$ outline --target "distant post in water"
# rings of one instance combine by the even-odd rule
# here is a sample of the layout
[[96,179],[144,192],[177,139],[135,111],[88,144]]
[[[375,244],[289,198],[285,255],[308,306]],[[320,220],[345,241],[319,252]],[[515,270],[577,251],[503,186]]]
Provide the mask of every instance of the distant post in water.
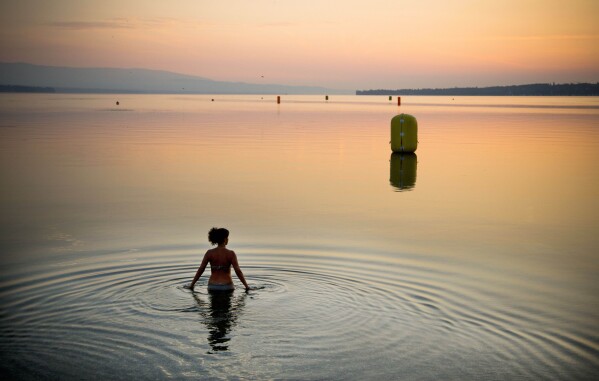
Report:
[[327,101],[329,100],[329,96],[327,94],[325,97],[326,102]]
[[280,104],[280,96],[277,96],[277,104]]
[[391,102],[392,98],[391,94],[388,98],[389,102],[390,100]]
[[398,106],[402,105],[401,104],[401,98],[399,95],[397,99]]

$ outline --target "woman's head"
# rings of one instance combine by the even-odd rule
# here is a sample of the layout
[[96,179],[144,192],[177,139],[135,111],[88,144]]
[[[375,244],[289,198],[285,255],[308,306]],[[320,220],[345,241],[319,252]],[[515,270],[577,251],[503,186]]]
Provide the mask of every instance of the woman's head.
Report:
[[223,228],[218,228],[214,227],[209,231],[208,236],[208,238],[212,245],[217,245],[224,244],[227,239],[229,235],[229,231],[227,229]]

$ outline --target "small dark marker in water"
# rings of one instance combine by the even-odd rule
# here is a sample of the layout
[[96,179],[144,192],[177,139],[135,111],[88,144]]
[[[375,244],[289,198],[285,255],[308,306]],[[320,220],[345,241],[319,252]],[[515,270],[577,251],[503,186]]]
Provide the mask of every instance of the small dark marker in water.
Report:
[[120,104],[119,101],[116,101],[116,105],[118,106]]
[[212,103],[214,100],[215,99],[211,99]]

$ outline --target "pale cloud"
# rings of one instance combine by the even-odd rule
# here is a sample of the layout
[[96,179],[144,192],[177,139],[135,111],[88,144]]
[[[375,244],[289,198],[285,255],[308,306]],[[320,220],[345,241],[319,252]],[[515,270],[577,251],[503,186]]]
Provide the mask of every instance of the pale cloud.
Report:
[[91,29],[132,29],[134,26],[125,21],[71,21],[67,22],[53,22],[46,25],[54,27],[66,29],[80,30]]
[[106,20],[92,21],[60,21],[48,23],[46,25],[57,28],[72,30],[86,30],[109,29],[151,29],[170,28],[178,26],[198,26],[203,25],[197,22],[184,21],[179,19],[163,17],[147,18],[121,18],[123,17]]
[[262,23],[257,26],[265,28],[276,27],[292,27],[299,26],[299,23],[289,22],[269,22],[265,23]]
[[599,40],[599,35],[587,34],[589,35],[530,35],[500,36],[494,36],[486,38],[488,40],[493,40],[500,41],[504,40],[513,41],[520,40],[525,41],[529,40],[534,41],[544,40],[542,41],[554,40],[563,41],[586,40]]

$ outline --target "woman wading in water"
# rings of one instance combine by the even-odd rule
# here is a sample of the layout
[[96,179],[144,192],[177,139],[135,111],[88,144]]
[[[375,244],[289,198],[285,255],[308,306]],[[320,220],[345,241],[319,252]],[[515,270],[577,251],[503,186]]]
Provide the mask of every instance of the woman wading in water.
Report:
[[218,247],[208,250],[205,254],[200,266],[191,284],[184,286],[193,290],[196,283],[203,273],[208,263],[210,263],[211,271],[211,275],[208,282],[208,291],[229,291],[234,289],[233,281],[231,275],[231,266],[232,266],[239,280],[244,284],[246,291],[250,289],[239,266],[235,252],[226,248],[228,241],[229,231],[224,228],[212,228],[208,234],[208,238],[212,245],[216,245]]

